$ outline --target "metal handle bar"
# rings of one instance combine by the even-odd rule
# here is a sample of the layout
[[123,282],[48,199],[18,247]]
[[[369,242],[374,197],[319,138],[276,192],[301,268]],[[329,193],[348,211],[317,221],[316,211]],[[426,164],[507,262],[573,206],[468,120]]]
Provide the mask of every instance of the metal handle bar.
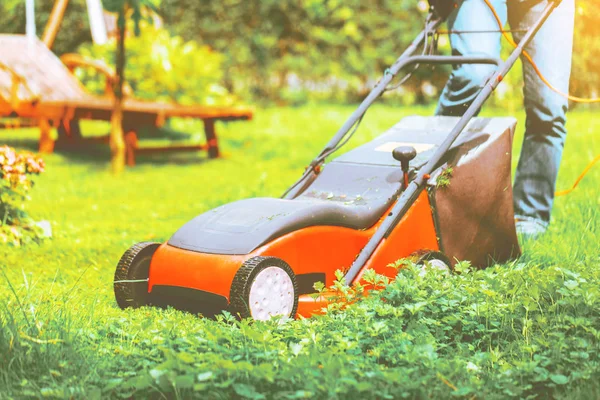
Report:
[[288,191],[283,198],[290,199],[297,197],[316,176],[314,170],[316,166],[322,163],[323,156],[333,149],[338,145],[371,105],[385,90],[394,77],[405,64],[404,63],[418,48],[422,44],[429,33],[435,31],[444,20],[443,18],[436,18],[428,22],[426,26],[408,47],[390,67],[387,72],[354,112],[336,133],[319,154],[310,164],[308,173],[305,173]]
[[451,56],[429,55],[417,55],[415,56],[411,56],[402,61],[400,69],[401,69],[414,64],[484,64],[500,66],[503,61],[499,58],[484,56]]
[[361,251],[345,275],[345,279],[348,284],[352,283],[359,273],[369,260],[383,239],[387,238],[424,189],[427,182],[426,176],[431,173],[466,126],[502,80],[504,76],[512,67],[523,51],[524,47],[529,43],[560,1],[550,1],[538,20],[528,31],[506,61],[502,63],[492,77],[483,88],[440,146],[429,160],[419,171],[416,177],[403,192],[387,216]]
[[[316,176],[313,170],[318,164],[322,163],[326,154],[336,147],[372,104],[385,90],[387,86],[398,72],[404,68],[416,64],[489,64],[499,66],[503,61],[498,58],[482,56],[450,56],[428,55],[411,55],[425,37],[427,29],[433,29],[428,26],[409,47],[386,72],[383,77],[370,93],[314,160],[310,164],[308,173],[303,176],[289,191],[283,198],[290,199],[294,198],[304,191],[304,190]],[[434,27],[438,26],[441,21],[437,20],[430,23]]]

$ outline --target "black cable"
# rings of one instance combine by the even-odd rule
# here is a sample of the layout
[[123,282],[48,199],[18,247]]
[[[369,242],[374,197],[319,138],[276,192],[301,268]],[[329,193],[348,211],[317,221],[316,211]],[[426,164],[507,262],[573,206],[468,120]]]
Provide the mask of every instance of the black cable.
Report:
[[351,132],[347,134],[343,141],[339,143],[336,147],[327,151],[321,155],[310,164],[306,169],[300,178],[289,188],[282,194],[281,198],[283,198],[291,191],[295,188],[309,176],[311,172],[317,173],[315,170],[316,167],[323,163],[326,158],[330,155],[334,153],[346,144],[352,137],[357,130],[365,114],[364,112],[359,119],[355,124]]
[[[366,112],[366,110],[356,122],[351,132],[344,135],[344,139],[338,145],[319,156],[308,166],[300,178],[282,194],[281,198],[284,198],[313,172],[316,174],[316,168],[321,165],[328,156],[336,152],[350,140],[357,130]],[[430,12],[426,18],[424,31],[425,37],[425,41],[423,45],[423,50],[421,55],[425,55],[428,51],[431,55],[435,47],[433,37],[430,45],[429,40],[429,36],[431,33],[427,28],[430,22],[433,17],[433,13]],[[417,70],[420,64],[416,64],[412,71],[402,78],[398,84],[392,87],[384,89],[384,92],[397,89],[411,77],[413,72]]]
[[[425,41],[423,45],[423,49],[420,55],[426,55],[427,53],[432,54],[434,49],[433,40],[432,41],[431,46],[429,42],[429,37],[431,33],[427,28],[433,15],[430,11],[427,17],[425,23],[424,33],[425,37]],[[418,69],[420,65],[416,64],[411,71],[406,74],[397,84],[393,86],[389,86],[385,88],[384,93],[390,91],[396,90],[412,77],[413,73]]]
[[319,163],[325,160],[325,158],[334,153],[344,146],[352,137],[357,130],[366,112],[364,113],[363,113],[359,119],[355,124],[351,132],[346,135],[345,139],[341,142],[334,148],[324,154],[317,159]]
[[308,167],[304,172],[300,178],[290,187],[282,194],[280,198],[285,198],[289,192],[290,192],[300,184],[310,173],[313,169],[315,167]]

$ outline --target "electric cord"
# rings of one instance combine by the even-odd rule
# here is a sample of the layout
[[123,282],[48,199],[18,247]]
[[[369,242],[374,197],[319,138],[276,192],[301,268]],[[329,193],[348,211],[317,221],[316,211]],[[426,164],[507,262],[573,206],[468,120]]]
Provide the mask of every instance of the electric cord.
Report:
[[[432,55],[437,44],[437,40],[433,39],[432,40],[430,45],[429,41],[429,37],[432,33],[427,28],[430,22],[433,17],[433,13],[431,11],[427,17],[425,22],[424,35],[424,40],[423,49],[421,53],[422,56],[427,54]],[[396,90],[409,80],[412,76],[414,72],[418,69],[420,65],[416,64],[411,71],[406,74],[398,83],[392,86],[389,86],[384,89],[384,93],[390,91]]]
[[307,167],[304,172],[299,179],[282,194],[280,198],[285,198],[289,192],[290,192],[297,187],[300,183],[304,181],[304,180],[314,169],[315,168],[311,165],[312,166]]
[[[533,68],[535,72],[545,85],[552,90],[563,97],[574,102],[585,103],[600,103],[600,98],[584,98],[571,95],[567,93],[564,93],[555,87],[545,78],[532,58],[526,50],[523,50],[523,55]],[[579,183],[597,162],[600,161],[600,155],[599,155],[591,161],[586,167],[576,180],[573,186],[569,189],[555,192],[555,196],[562,196],[570,193],[577,187]],[[484,0],[484,1],[494,16],[501,32],[504,38],[515,48],[519,45],[507,34],[497,13],[494,7],[489,0]]]
[[[366,110],[357,121],[350,133],[345,135],[344,139],[335,147],[327,151],[311,162],[299,179],[282,194],[281,198],[284,198],[313,172],[318,173],[317,169],[324,161],[328,156],[334,153],[344,146],[351,139],[358,128],[366,112]],[[433,37],[434,32],[430,32],[427,28],[433,16],[433,12],[430,12],[427,17],[425,23],[423,49],[421,55],[432,54],[437,46],[437,37]],[[418,64],[395,85],[384,89],[385,92],[397,89],[407,81],[418,68]],[[432,35],[432,39],[430,43],[429,39],[429,35]]]
[[[571,95],[563,92],[558,89],[551,84],[544,76],[539,69],[537,65],[527,51],[523,50],[522,54],[527,60],[531,65],[538,76],[546,86],[547,86],[552,90],[563,97],[575,102],[586,103],[600,103],[600,98],[584,98]],[[493,14],[503,36],[515,49],[518,45],[507,33],[507,31],[503,29],[502,23],[495,9],[489,0],[483,0],[487,5]]]
[[[345,145],[351,138],[358,128],[364,116],[364,113],[354,126],[353,130],[346,136],[344,140],[335,147],[317,158],[305,171],[301,177],[289,188],[283,193],[282,198],[296,187],[312,172],[329,156]],[[552,85],[544,76],[539,69],[537,65],[527,51],[523,50],[522,54],[530,64],[543,83],[552,90],[562,96],[574,102],[587,103],[596,103],[600,102],[600,98],[583,98],[564,93]],[[594,165],[600,161],[600,155],[599,155],[591,161],[576,180],[573,186],[569,189],[555,192],[555,196],[562,196],[571,193]],[[508,34],[509,31],[505,30],[495,9],[489,0],[483,0],[493,14],[496,21],[503,36],[515,49],[518,45]],[[425,41],[421,55],[432,54],[435,50],[437,43],[437,38],[433,38],[429,44],[430,33],[426,28],[425,33]],[[386,88],[384,92],[394,90],[398,88],[407,81],[418,68],[418,63],[414,68],[401,79],[396,85]],[[431,12],[427,17],[425,27],[427,25],[432,15]]]
[[325,160],[325,158],[334,153],[345,145],[352,137],[357,130],[363,118],[366,113],[366,110],[361,116],[354,126],[353,130],[345,137],[343,141],[339,143],[336,147],[332,149],[325,154],[318,158],[319,162],[319,163]]
[[366,112],[366,110],[357,121],[354,126],[351,132],[347,134],[343,141],[333,148],[327,151],[314,160],[305,170],[301,177],[290,187],[282,194],[281,198],[285,198],[285,196],[295,188],[309,176],[311,172],[319,173],[316,170],[324,160],[330,155],[334,153],[346,144],[352,137],[357,130]]
[[580,175],[576,180],[571,188],[566,190],[558,191],[555,194],[556,197],[566,195],[570,193],[577,187],[580,182],[594,165],[600,161],[600,154],[594,158],[586,167]]

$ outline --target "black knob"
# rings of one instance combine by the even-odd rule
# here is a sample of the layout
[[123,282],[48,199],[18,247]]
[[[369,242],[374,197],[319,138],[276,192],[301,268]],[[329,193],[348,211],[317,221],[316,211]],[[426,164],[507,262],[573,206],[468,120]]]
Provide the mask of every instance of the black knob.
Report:
[[407,173],[409,169],[409,162],[416,157],[417,153],[416,149],[411,146],[400,146],[396,148],[392,151],[393,158],[401,162],[401,167],[403,172]]

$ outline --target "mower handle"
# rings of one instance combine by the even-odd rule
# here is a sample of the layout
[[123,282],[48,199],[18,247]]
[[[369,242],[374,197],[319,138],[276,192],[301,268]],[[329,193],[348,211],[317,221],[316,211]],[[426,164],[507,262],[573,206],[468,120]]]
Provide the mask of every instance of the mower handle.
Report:
[[415,64],[481,64],[494,65],[498,67],[502,64],[503,60],[494,57],[484,56],[451,56],[429,55],[407,55],[405,52],[396,62],[392,67],[386,70],[382,79],[358,108],[323,149],[317,158],[315,158],[307,168],[304,175],[291,187],[286,192],[282,197],[288,199],[293,199],[301,193],[313,182],[318,174],[314,172],[332,150],[336,148],[351,128],[360,120],[368,108],[385,90],[387,86],[398,72],[402,69]]
[[362,269],[368,262],[382,240],[387,238],[424,189],[432,172],[460,134],[502,80],[506,73],[510,70],[531,40],[560,2],[561,1],[552,1],[547,4],[536,22],[531,26],[507,59],[499,65],[497,69],[481,90],[446,138],[440,145],[424,166],[420,168],[415,178],[400,195],[388,214],[355,259],[345,275],[345,279],[348,284],[352,284]]
[[[283,198],[290,199],[294,198],[305,190],[312,182],[316,177],[314,170],[323,162],[327,155],[335,149],[350,130],[362,117],[371,104],[384,92],[387,86],[399,71],[409,66],[416,64],[432,64],[436,65],[441,64],[481,64],[494,65],[498,67],[502,64],[503,60],[494,57],[484,56],[451,56],[429,55],[409,55],[405,52],[390,68],[386,69],[383,77],[377,85],[346,122],[338,131],[321,152],[318,157],[313,160],[300,180],[285,193]],[[410,47],[407,51],[411,51]]]
[[315,159],[313,159],[303,175],[282,195],[282,198],[289,199],[295,198],[307,188],[317,176],[316,170],[332,150],[336,148],[348,133],[362,117],[367,110],[380,95],[385,91],[389,84],[402,67],[406,66],[405,62],[410,59],[421,44],[424,43],[426,37],[432,33],[444,22],[445,18],[441,16],[437,16],[432,19],[428,19],[425,27],[407,48],[387,70],[385,74],[359,106],[339,129]]
[[400,65],[400,69],[401,69],[414,64],[484,64],[499,66],[503,62],[500,58],[485,56],[451,56],[429,55],[416,55],[405,58]]

